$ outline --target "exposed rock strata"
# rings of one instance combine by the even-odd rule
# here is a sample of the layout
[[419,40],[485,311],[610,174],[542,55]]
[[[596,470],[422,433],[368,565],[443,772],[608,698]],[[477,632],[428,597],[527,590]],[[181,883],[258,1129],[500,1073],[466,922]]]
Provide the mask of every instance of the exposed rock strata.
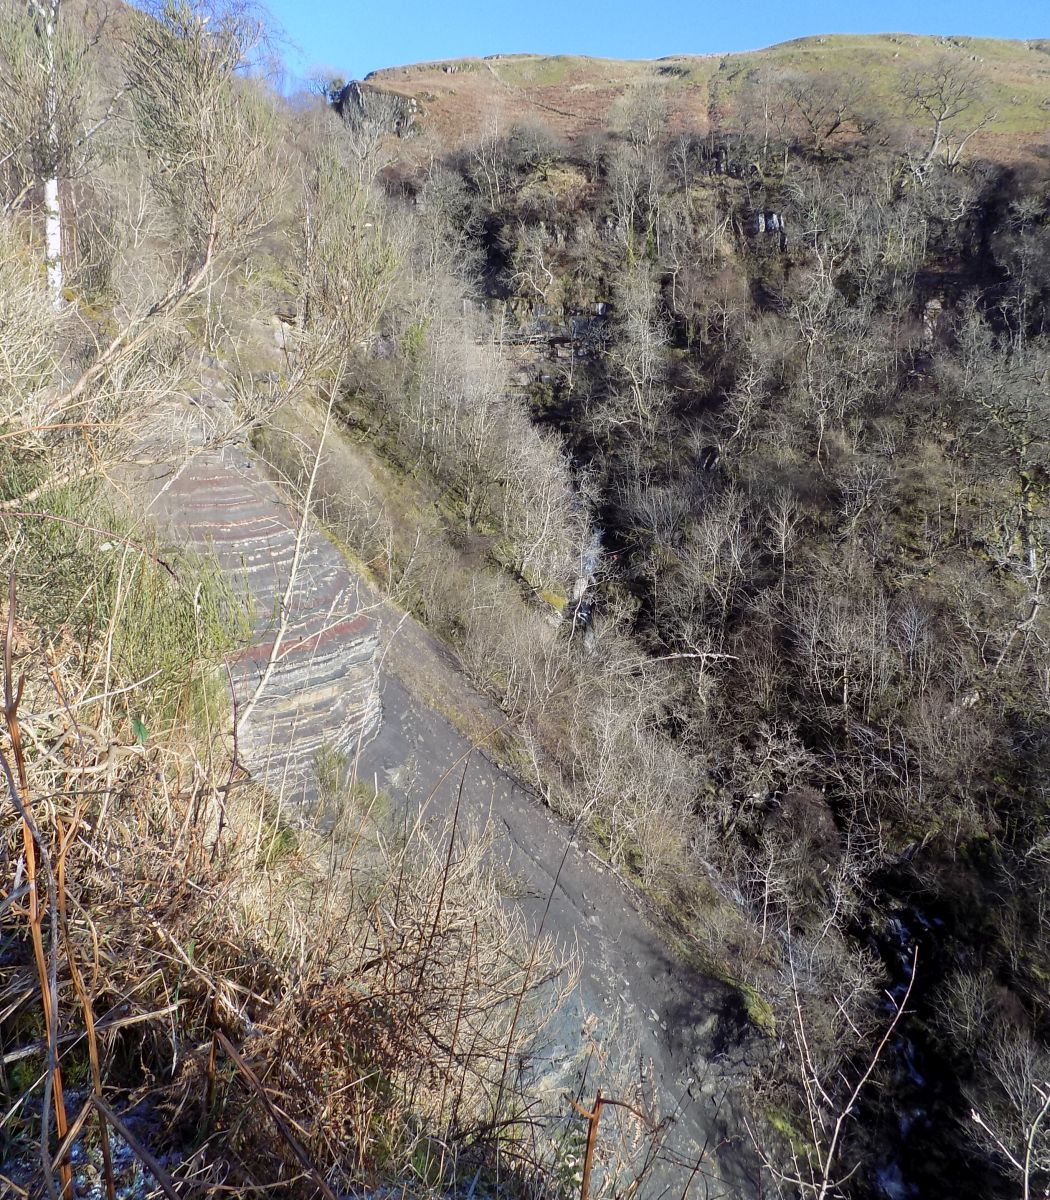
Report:
[[377,732],[381,714],[377,677],[378,633],[339,550],[310,522],[301,530],[299,518],[237,444],[208,445],[209,410],[199,406],[173,413],[162,434],[153,433],[140,458],[147,515],[178,544],[211,553],[251,608],[254,626],[253,643],[230,663],[238,715],[238,755],[243,766],[285,799],[311,807],[317,799],[314,763],[322,747],[350,756]]

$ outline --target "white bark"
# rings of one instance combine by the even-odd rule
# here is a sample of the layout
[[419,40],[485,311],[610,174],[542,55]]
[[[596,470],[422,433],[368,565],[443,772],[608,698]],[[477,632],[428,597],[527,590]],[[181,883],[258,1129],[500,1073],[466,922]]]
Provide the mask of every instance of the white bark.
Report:
[[62,225],[58,177],[53,177],[44,181],[43,194],[47,280],[49,292],[57,308],[63,303],[63,288]]
[[62,306],[64,277],[63,266],[62,221],[59,181],[60,152],[58,122],[59,84],[56,57],[57,25],[61,0],[32,0],[37,19],[37,35],[41,39],[44,74],[44,97],[43,114],[47,151],[47,159],[42,181],[47,279],[49,291],[56,307]]

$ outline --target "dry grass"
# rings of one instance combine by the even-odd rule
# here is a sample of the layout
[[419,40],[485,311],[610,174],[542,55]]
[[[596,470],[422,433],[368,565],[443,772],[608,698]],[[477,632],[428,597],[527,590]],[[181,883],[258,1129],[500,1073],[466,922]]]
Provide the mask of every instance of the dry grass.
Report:
[[[518,1090],[518,1063],[558,995],[565,964],[500,897],[498,869],[483,832],[421,825],[393,839],[375,828],[367,807],[346,805],[343,823],[328,837],[282,826],[266,793],[235,778],[223,704],[204,706],[200,722],[173,721],[147,733],[138,712],[149,688],[123,672],[115,648],[131,590],[114,586],[103,561],[85,594],[97,609],[100,588],[110,597],[107,621],[54,620],[45,593],[26,586],[27,605],[17,607],[20,571],[30,569],[23,529],[10,528],[11,594],[5,607],[5,806],[0,914],[0,1047],[4,1094],[3,1157],[20,1188],[57,1195],[94,1177],[110,1193],[139,1177],[173,1196],[191,1186],[272,1195],[326,1195],[374,1179],[398,1179],[408,1192],[448,1186],[465,1170],[519,1182],[536,1162],[536,1115]],[[186,675],[214,679],[220,667],[213,659],[184,662]],[[170,605],[194,615],[194,597],[170,579]],[[82,531],[80,570],[105,559]]]
[[981,102],[999,113],[994,125],[974,139],[974,152],[1007,162],[1030,157],[1044,146],[1050,90],[1041,43],[999,39],[882,34],[809,37],[743,53],[682,54],[654,61],[609,60],[571,56],[509,55],[498,58],[422,64],[378,70],[370,81],[378,88],[417,97],[423,110],[422,129],[448,145],[472,141],[497,118],[501,130],[523,120],[541,120],[557,133],[570,138],[609,127],[616,105],[630,90],[653,80],[666,88],[675,126],[710,132],[713,108],[734,108],[747,74],[756,69],[821,77],[861,79],[870,95],[897,121],[910,118],[899,81],[906,70],[926,67],[944,55],[955,57],[961,65],[974,64],[981,81]]

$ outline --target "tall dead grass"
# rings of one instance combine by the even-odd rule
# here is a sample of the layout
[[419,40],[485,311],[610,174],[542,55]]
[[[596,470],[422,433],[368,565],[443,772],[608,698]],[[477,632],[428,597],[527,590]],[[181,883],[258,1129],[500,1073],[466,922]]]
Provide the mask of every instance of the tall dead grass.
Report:
[[[232,764],[227,707],[215,689],[224,643],[213,628],[223,604],[201,601],[208,574],[172,578],[136,549],[116,572],[94,534],[82,528],[64,549],[80,589],[68,608],[64,589],[19,582],[55,561],[17,519],[3,519],[11,587],[0,617],[5,646],[4,790],[0,899],[0,1079],[5,1097],[0,1133],[9,1182],[31,1194],[67,1195],[95,1180],[101,1196],[135,1185],[167,1194],[331,1195],[380,1180],[397,1180],[407,1192],[448,1188],[465,1172],[505,1184],[536,1174],[539,1114],[518,1085],[530,1043],[558,1001],[567,965],[500,894],[500,873],[484,832],[424,825],[395,833],[349,805],[331,836],[284,823],[275,802]],[[183,654],[181,685],[205,699],[181,702],[178,654]],[[65,537],[69,524],[49,523]]]

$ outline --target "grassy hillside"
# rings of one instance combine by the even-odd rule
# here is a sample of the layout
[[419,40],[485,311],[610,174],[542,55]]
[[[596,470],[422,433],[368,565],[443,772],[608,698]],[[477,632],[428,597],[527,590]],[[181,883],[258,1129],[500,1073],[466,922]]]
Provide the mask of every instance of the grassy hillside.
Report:
[[1004,161],[1034,156],[1046,147],[1050,105],[1050,42],[980,38],[882,34],[807,37],[751,52],[722,55],[679,55],[651,61],[612,60],[568,55],[551,56],[520,54],[449,60],[378,70],[367,78],[377,88],[415,98],[422,110],[421,129],[453,143],[469,138],[493,119],[504,127],[526,118],[541,119],[561,135],[574,137],[615,124],[616,102],[635,87],[654,82],[666,88],[676,124],[707,132],[739,105],[743,86],[757,72],[860,82],[872,104],[894,123],[911,118],[902,90],[901,77],[947,59],[975,72],[980,93],[973,110],[996,110],[995,121],[973,141],[975,151]]

